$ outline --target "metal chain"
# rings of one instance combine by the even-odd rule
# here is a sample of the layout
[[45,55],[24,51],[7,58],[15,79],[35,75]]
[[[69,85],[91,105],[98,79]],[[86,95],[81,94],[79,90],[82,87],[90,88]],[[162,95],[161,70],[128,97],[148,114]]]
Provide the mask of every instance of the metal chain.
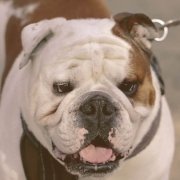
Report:
[[164,22],[166,23],[159,28],[163,30],[165,26],[166,27],[169,27],[167,28],[172,27],[174,27],[180,25],[180,20],[170,20],[166,22]]
[[180,25],[180,20],[176,19],[178,20],[170,20],[166,22],[163,21],[159,19],[152,19],[152,22],[156,24],[156,23],[159,24],[160,24],[160,26],[156,28],[160,31],[163,31],[162,36],[154,39],[156,41],[162,41],[167,37],[168,33],[168,28],[173,27]]

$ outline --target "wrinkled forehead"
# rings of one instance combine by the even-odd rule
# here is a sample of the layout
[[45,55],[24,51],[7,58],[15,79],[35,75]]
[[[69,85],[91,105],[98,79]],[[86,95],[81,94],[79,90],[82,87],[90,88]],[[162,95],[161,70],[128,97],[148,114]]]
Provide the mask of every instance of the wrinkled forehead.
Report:
[[[57,28],[52,39],[48,42],[40,56],[42,55],[41,61],[47,65],[43,66],[39,62],[39,66],[45,70],[43,74],[48,79],[62,79],[73,78],[78,79],[78,81],[84,82],[88,79],[93,79],[97,82],[101,81],[101,77],[116,83],[118,83],[126,79],[131,82],[136,81],[141,84],[138,91],[136,100],[145,104],[153,104],[154,100],[154,89],[152,84],[150,68],[148,59],[140,48],[125,40],[124,38],[113,33],[113,27],[115,26],[115,22],[110,19],[98,20],[94,19],[88,20],[69,20],[64,22],[61,27]],[[144,94],[142,98],[140,94]]]
[[[112,30],[115,24],[114,20],[108,19],[89,19],[87,20],[70,20],[63,23],[60,28],[56,28],[55,34],[51,41],[47,46],[48,49],[53,49],[50,53],[48,50],[47,56],[54,57],[54,53],[58,59],[71,58],[75,58],[79,59],[83,58],[87,58],[93,54],[98,55],[96,54],[100,54],[105,58],[120,59],[125,58],[123,59],[128,59],[129,53],[131,46],[128,42],[112,33]],[[56,55],[59,54],[59,56]]]

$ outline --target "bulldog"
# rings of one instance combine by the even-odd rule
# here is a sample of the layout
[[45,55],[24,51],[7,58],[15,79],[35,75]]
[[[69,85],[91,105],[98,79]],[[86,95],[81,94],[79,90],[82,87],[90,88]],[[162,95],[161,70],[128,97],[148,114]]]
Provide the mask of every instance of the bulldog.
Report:
[[4,180],[58,180],[62,179],[97,180],[103,179],[108,180],[168,180],[174,149],[174,135],[171,115],[164,94],[164,86],[156,59],[151,48],[153,40],[157,35],[157,30],[150,18],[143,14],[120,13],[112,18],[86,18],[71,19],[60,17],[42,20],[24,27],[21,34],[22,51],[18,56],[5,82],[1,96],[0,117],[0,178]]

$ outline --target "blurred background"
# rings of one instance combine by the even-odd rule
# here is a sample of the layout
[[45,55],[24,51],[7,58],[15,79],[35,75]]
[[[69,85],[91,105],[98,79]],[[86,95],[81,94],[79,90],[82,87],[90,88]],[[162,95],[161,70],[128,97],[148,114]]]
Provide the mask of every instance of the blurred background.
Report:
[[[174,159],[173,164],[171,176],[170,180],[180,180],[180,26],[176,27],[172,27],[169,31],[168,37],[162,42],[154,42],[153,49],[155,53],[159,60],[166,87],[166,94],[172,114],[174,120],[176,140],[176,150]],[[123,1],[117,0],[107,0],[108,4],[111,9],[112,15],[120,12],[143,13],[147,15],[151,18],[156,18],[161,19],[165,21],[172,19],[180,19],[180,0],[170,0],[172,1],[164,0],[127,0]]]

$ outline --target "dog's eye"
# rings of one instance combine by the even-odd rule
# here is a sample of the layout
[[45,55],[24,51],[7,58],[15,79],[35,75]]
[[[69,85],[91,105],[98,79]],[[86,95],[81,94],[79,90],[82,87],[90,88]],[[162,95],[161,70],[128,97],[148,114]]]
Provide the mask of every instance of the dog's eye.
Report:
[[53,90],[55,94],[58,94],[67,93],[73,90],[73,87],[71,83],[69,82],[55,82],[53,85]]
[[138,82],[136,81],[132,81],[124,80],[119,86],[119,90],[120,88],[122,92],[123,91],[125,95],[131,97],[132,96],[137,92],[138,88]]

